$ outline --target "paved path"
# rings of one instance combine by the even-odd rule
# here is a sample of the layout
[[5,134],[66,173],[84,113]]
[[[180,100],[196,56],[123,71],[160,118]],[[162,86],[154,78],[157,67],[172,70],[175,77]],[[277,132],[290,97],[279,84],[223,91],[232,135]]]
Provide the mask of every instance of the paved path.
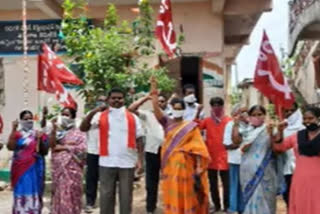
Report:
[[[144,214],[146,213],[144,208],[145,206],[145,198],[144,183],[142,180],[140,183],[136,184],[135,188],[134,197],[134,207],[133,214]],[[3,214],[12,214],[11,212],[12,200],[12,193],[9,189],[4,191],[0,191],[0,213]],[[49,214],[50,198],[49,194],[48,193],[44,199],[45,207],[43,211],[43,214]],[[286,214],[286,209],[284,204],[282,200],[280,198],[278,201],[278,209],[277,214]],[[95,214],[99,214],[99,209],[97,209],[92,213]],[[159,211],[159,214],[161,214],[161,211]]]

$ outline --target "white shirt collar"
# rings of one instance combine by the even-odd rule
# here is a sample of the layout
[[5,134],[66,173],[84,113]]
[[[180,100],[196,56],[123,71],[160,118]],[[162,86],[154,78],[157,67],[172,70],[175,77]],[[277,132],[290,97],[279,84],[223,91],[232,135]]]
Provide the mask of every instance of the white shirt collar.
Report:
[[109,107],[109,112],[113,114],[121,114],[125,112],[125,106],[124,106],[120,108],[115,108]]
[[109,111],[120,111],[125,109],[125,106],[120,107],[122,108],[117,108],[109,107]]

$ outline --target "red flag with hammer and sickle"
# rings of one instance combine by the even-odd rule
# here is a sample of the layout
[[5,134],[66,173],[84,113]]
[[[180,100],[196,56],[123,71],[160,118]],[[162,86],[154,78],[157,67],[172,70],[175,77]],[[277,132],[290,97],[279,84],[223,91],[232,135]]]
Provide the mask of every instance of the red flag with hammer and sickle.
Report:
[[282,72],[276,56],[268,38],[266,32],[264,32],[259,55],[255,72],[254,82],[254,86],[275,105],[277,113],[281,118],[281,109],[286,108],[290,108],[295,101],[295,99],[287,80]]
[[38,57],[38,90],[42,91],[46,91],[48,93],[56,94],[56,97],[60,104],[65,107],[69,107],[76,108],[77,104],[71,95],[66,89],[63,85],[65,83],[77,85],[83,84],[82,80],[79,79],[72,71],[68,69],[60,58],[45,44],[42,47],[42,53]]
[[172,15],[171,4],[170,0],[161,0],[160,8],[156,26],[156,30],[155,32],[156,36],[162,45],[163,48],[167,55],[171,57],[173,56],[175,52],[177,47],[176,40],[176,36],[175,32],[173,28],[173,24]]

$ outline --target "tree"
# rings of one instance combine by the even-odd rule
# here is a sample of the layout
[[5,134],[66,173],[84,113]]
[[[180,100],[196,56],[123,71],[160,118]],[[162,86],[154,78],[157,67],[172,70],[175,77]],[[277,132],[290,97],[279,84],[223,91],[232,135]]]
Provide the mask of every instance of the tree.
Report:
[[231,105],[233,106],[241,102],[241,97],[242,99],[241,95],[242,95],[238,88],[237,87],[233,87],[235,88],[232,88],[232,93],[230,95]]
[[159,88],[164,91],[171,92],[174,88],[174,80],[170,79],[167,74],[167,70],[163,68],[152,68],[146,63],[140,63],[142,58],[148,56],[156,56],[154,45],[152,9],[148,0],[144,0],[140,1],[139,6],[140,13],[130,26],[128,21],[119,22],[119,17],[115,6],[111,4],[107,7],[106,15],[102,26],[93,25],[87,18],[87,4],[85,0],[65,0],[63,4],[64,12],[64,16],[62,24],[62,36],[67,48],[67,54],[72,60],[72,64],[76,64],[77,69],[81,70],[84,75],[82,78],[85,84],[78,89],[80,94],[85,98],[87,103],[91,103],[99,94],[104,93],[114,87],[119,87],[125,90],[134,87],[137,91],[142,90],[147,91],[149,87],[149,79],[151,75],[157,76],[159,83]]

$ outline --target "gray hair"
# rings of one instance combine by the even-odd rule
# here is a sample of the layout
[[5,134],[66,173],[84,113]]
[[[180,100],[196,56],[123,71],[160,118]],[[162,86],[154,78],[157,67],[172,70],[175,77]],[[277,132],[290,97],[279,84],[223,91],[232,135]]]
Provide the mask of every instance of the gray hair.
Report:
[[240,109],[244,107],[241,103],[239,103],[235,104],[232,108],[231,115],[233,115],[237,113]]

